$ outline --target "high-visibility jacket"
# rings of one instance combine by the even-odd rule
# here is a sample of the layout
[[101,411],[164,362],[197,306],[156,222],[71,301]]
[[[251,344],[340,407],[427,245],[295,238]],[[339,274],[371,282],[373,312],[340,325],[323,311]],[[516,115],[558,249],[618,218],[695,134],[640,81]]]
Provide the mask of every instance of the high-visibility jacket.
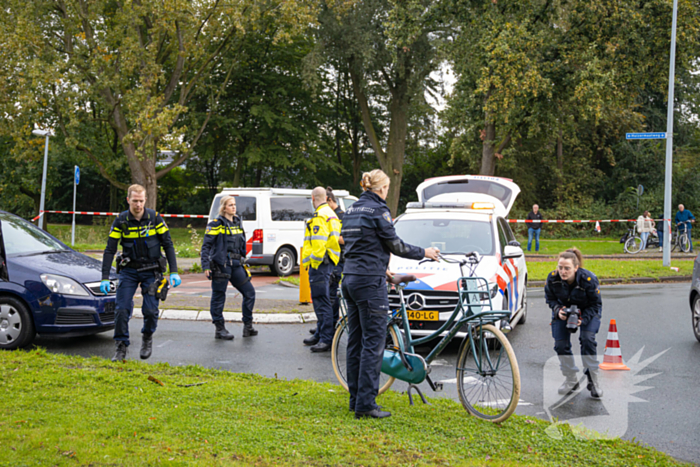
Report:
[[340,248],[339,241],[341,226],[339,221],[334,211],[325,203],[317,208],[312,218],[307,220],[306,224],[302,255],[302,266],[306,267],[310,266],[316,270],[327,256],[333,264],[337,265],[340,257]]

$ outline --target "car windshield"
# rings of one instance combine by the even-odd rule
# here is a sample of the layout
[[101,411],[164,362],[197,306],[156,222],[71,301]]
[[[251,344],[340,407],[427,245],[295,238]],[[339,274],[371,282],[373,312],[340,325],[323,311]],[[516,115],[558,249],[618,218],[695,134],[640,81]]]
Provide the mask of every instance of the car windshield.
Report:
[[66,247],[40,229],[28,222],[15,216],[5,213],[0,213],[0,219],[2,234],[6,255],[26,255],[59,252],[66,250]]
[[469,220],[441,219],[418,220],[414,219],[399,219],[394,226],[398,235],[404,242],[425,248],[435,247],[445,254],[457,254],[475,251],[483,255],[493,255],[494,249],[493,230],[489,222]]

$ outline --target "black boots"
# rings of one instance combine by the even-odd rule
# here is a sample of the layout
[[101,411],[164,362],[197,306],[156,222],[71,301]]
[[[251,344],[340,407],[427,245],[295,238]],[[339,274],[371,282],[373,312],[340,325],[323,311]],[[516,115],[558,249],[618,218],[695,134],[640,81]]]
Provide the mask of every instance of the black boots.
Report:
[[145,360],[151,356],[152,350],[152,334],[142,334],[142,344],[140,352],[140,358]]
[[592,397],[596,399],[602,398],[603,392],[599,384],[598,377],[598,373],[595,371],[586,370],[586,374],[588,378],[587,388],[590,392]]
[[566,379],[563,384],[559,387],[558,392],[559,394],[564,395],[568,394],[574,391],[579,389],[579,384],[576,373],[565,373],[564,375]]
[[391,413],[387,411],[383,411],[379,408],[373,410],[369,412],[355,412],[355,419],[370,418],[378,419],[390,417]]
[[124,361],[126,360],[127,350],[127,346],[125,342],[121,341],[116,341],[116,350],[115,354],[111,360],[114,362],[120,361]]
[[253,328],[252,323],[253,322],[246,322],[248,323],[244,323],[243,333],[243,337],[257,336],[258,332],[258,331]]
[[228,332],[223,321],[214,322],[216,328],[215,335],[215,339],[232,340],[234,339],[234,336]]

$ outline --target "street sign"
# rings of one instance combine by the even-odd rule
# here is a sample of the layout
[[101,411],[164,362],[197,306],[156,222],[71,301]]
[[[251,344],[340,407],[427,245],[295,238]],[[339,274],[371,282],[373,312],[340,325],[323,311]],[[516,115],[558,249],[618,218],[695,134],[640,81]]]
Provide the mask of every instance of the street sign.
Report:
[[652,139],[666,139],[666,132],[661,132],[659,133],[626,133],[626,139],[629,140]]
[[75,183],[76,185],[79,184],[80,180],[80,170],[78,166],[75,166]]

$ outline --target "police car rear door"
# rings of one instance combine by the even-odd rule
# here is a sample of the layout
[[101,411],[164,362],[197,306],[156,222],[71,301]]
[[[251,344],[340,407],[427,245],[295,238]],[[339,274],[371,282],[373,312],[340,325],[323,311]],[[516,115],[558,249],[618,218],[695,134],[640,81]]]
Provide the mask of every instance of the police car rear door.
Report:
[[471,175],[456,175],[428,179],[421,183],[416,189],[419,201],[425,203],[464,203],[485,202],[494,204],[494,213],[498,216],[506,218],[521,190],[512,180],[498,177]]

